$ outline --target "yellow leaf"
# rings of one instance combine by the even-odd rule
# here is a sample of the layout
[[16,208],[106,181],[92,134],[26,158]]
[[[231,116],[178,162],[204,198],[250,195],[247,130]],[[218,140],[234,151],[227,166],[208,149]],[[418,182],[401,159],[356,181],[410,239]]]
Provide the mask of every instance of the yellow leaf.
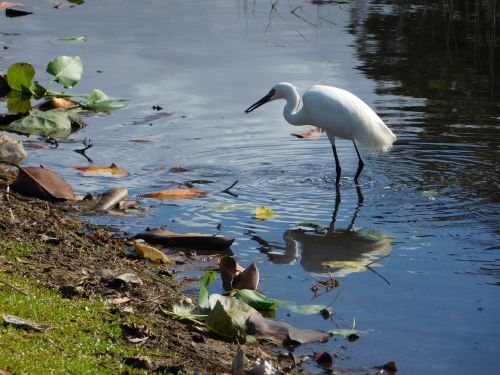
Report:
[[166,189],[159,191],[147,193],[143,194],[143,196],[148,198],[163,199],[184,199],[198,197],[202,197],[206,196],[209,192],[194,189],[186,188],[178,188],[176,189]]
[[118,167],[116,164],[112,163],[109,167],[105,166],[76,166],[72,168],[81,171],[80,174],[87,177],[90,176],[103,176],[108,177],[127,176],[128,172]]
[[273,218],[275,215],[274,211],[270,208],[265,206],[259,205],[257,205],[255,209],[255,218],[259,220],[264,220]]
[[137,253],[142,257],[150,260],[155,261],[166,263],[172,263],[172,261],[169,257],[159,250],[140,241],[134,241],[134,247]]

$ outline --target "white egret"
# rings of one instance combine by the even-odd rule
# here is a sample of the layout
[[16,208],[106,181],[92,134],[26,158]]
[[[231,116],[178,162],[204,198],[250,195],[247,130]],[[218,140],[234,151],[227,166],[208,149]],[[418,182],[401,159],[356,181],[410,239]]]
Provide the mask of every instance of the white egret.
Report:
[[297,88],[289,83],[283,82],[275,85],[268,94],[244,111],[248,113],[270,101],[283,98],[287,101],[283,113],[284,118],[292,125],[313,125],[325,130],[332,146],[336,167],[336,185],[340,183],[341,169],[335,145],[335,137],[352,140],[358,157],[358,166],[354,180],[357,185],[364,164],[357,147],[356,140],[373,150],[387,152],[395,141],[396,137],[375,112],[365,103],[355,95],[343,89],[328,86],[318,85],[313,86],[303,94],[301,108],[300,105],[301,99]]

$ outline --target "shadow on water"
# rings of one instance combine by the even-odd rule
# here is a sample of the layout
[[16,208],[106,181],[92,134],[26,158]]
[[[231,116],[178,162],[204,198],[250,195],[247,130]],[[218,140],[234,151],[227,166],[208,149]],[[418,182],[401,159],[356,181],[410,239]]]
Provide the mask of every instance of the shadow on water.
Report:
[[[261,245],[260,250],[267,255],[270,261],[276,264],[294,264],[300,257],[300,264],[305,271],[317,274],[332,274],[338,277],[343,277],[355,272],[370,270],[378,274],[371,268],[377,260],[390,256],[392,248],[392,239],[382,232],[368,229],[357,230],[353,227],[364,202],[364,197],[360,186],[356,186],[357,198],[357,205],[354,210],[349,225],[345,228],[340,229],[335,227],[341,203],[340,187],[336,186],[335,204],[331,222],[326,231],[307,231],[303,229],[293,229],[287,230],[283,233],[284,245],[270,243],[251,233],[252,238]],[[285,250],[280,253],[275,250]],[[386,278],[381,277],[387,282]]]

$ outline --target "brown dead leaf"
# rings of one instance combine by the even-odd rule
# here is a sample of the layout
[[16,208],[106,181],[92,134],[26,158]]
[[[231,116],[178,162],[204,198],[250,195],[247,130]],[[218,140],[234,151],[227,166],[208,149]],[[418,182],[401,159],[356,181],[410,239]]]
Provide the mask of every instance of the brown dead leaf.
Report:
[[114,305],[119,305],[130,301],[132,300],[128,297],[124,296],[124,297],[117,298],[113,298],[111,302]]
[[73,188],[61,177],[51,170],[40,167],[21,167],[14,164],[10,164],[18,167],[19,173],[15,181],[12,185],[12,188],[22,194],[35,197],[46,200],[51,200],[55,201],[62,200],[74,200]]
[[323,342],[330,338],[328,332],[318,330],[302,329],[294,327],[287,323],[263,317],[259,312],[251,315],[247,322],[247,333],[255,336],[259,338],[267,339],[277,344],[292,345],[297,345],[320,341]]
[[66,109],[70,108],[75,107],[76,104],[72,101],[65,98],[55,97],[51,99],[51,103],[54,109],[55,108],[61,108]]
[[13,3],[8,1],[4,1],[0,3],[0,9],[3,9],[17,7],[21,7],[25,6],[21,3]]
[[260,276],[255,261],[245,269],[236,262],[233,256],[222,256],[219,261],[219,266],[223,283],[223,288],[227,291],[234,289],[245,289],[256,290],[258,286]]
[[209,192],[188,188],[177,188],[175,189],[166,189],[159,191],[147,193],[143,194],[143,197],[159,199],[185,199],[198,197],[202,197],[206,196]]
[[138,234],[133,238],[142,239],[151,244],[157,244],[169,247],[188,248],[195,249],[198,251],[206,250],[212,252],[223,253],[227,253],[234,240],[235,239],[221,236],[205,235],[198,233],[177,233],[161,228],[146,230],[148,231]]
[[124,170],[119,167],[113,162],[109,167],[105,166],[76,166],[72,168],[79,170],[81,175],[86,177],[91,176],[115,177],[127,176],[128,172]]

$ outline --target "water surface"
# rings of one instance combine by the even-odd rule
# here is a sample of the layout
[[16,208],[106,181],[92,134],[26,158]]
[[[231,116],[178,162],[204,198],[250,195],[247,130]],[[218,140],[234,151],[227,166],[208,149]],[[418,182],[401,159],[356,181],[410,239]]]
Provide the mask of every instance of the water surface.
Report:
[[[260,289],[268,296],[304,304],[331,304],[338,291],[313,298],[311,286],[331,273],[343,283],[335,300],[333,320],[323,320],[319,315],[303,316],[280,308],[277,318],[301,327],[325,329],[350,328],[354,317],[362,339],[352,343],[339,336],[325,344],[301,346],[295,353],[336,352],[336,368],[371,366],[394,360],[402,374],[494,372],[498,368],[500,283],[499,231],[498,76],[490,57],[498,57],[498,49],[482,39],[481,25],[474,35],[474,23],[456,8],[453,44],[444,28],[450,10],[445,7],[426,8],[410,4],[367,2],[319,2],[271,1],[150,1],[146,3],[109,1],[56,9],[34,1],[34,15],[1,21],[0,32],[19,33],[0,36],[7,49],[0,52],[1,69],[20,59],[34,64],[41,83],[50,80],[43,72],[48,61],[59,55],[80,55],[84,64],[84,77],[74,90],[85,93],[96,87],[114,96],[129,99],[129,106],[110,115],[88,117],[88,127],[70,137],[77,142],[89,138],[94,146],[86,153],[98,165],[116,163],[131,173],[126,179],[82,178],[71,168],[88,162],[73,150],[81,145],[61,143],[57,149],[29,150],[28,164],[45,164],[62,175],[80,192],[101,191],[118,185],[127,186],[132,196],[192,180],[209,180],[213,183],[198,187],[211,192],[207,198],[181,201],[143,201],[150,211],[119,218],[96,217],[95,221],[114,224],[119,230],[135,233],[147,227],[167,225],[170,230],[215,233],[221,223],[222,234],[236,238],[232,250],[244,266],[255,260],[261,271]],[[328,139],[300,140],[289,135],[298,129],[286,124],[281,114],[283,103],[271,103],[247,115],[242,111],[280,81],[289,81],[305,90],[316,82],[341,87],[355,93],[376,110],[399,138],[392,151],[384,156],[363,151],[365,166],[358,191],[352,180],[358,162],[350,141],[337,141],[343,174],[340,196],[336,196],[334,163]],[[332,227],[327,237],[296,231],[297,223],[312,222]],[[381,258],[372,270],[348,267],[325,268],[324,261],[346,261],[367,264]],[[276,218],[258,222],[252,213],[258,203],[273,208]],[[62,42],[59,37],[87,34],[87,42]],[[237,180],[237,198],[220,192]],[[189,171],[173,174],[169,169],[180,165]],[[164,108],[159,112],[152,110],[153,104]],[[311,371],[322,372],[312,364]]]

